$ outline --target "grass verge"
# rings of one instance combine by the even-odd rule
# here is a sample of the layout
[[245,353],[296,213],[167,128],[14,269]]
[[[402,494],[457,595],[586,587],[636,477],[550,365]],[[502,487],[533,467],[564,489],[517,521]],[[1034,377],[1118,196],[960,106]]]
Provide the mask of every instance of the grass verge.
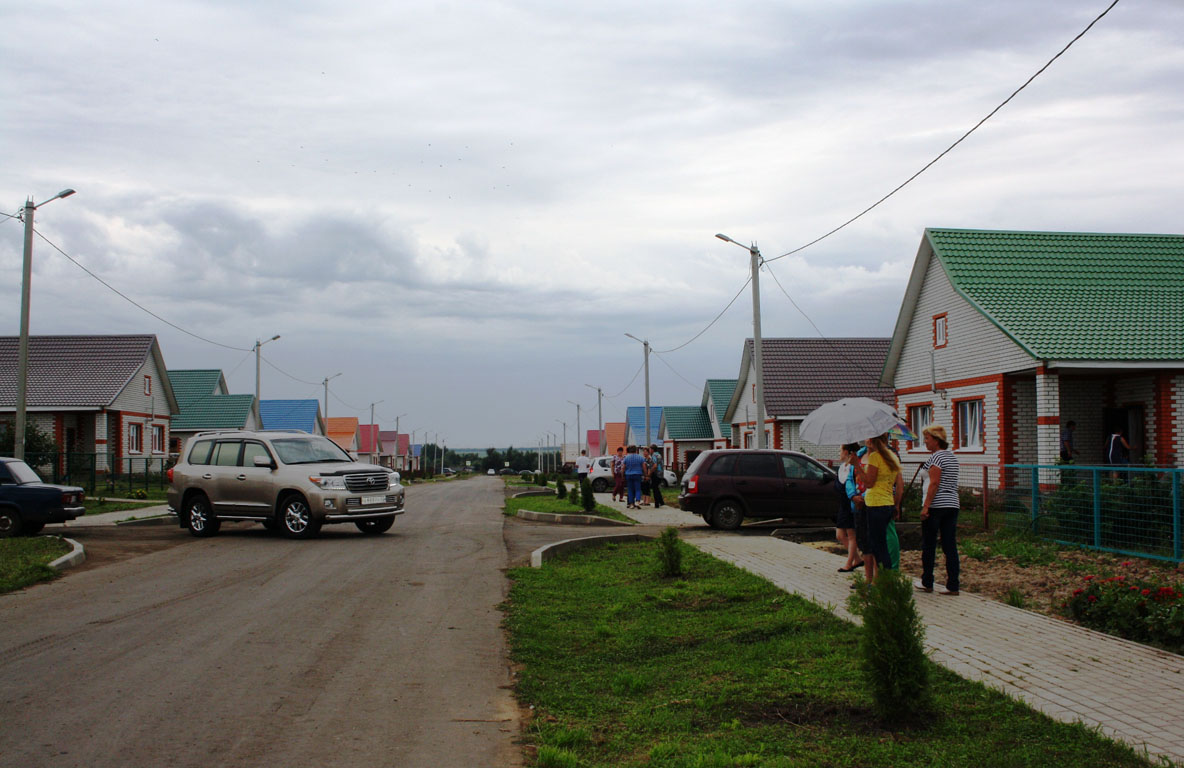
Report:
[[667,768],[722,768],[726,766],[960,766],[1149,765],[1132,750],[1080,726],[1059,723],[977,683],[969,682],[935,665],[930,670],[937,717],[905,727],[886,729],[874,715],[872,701],[858,667],[858,628],[758,578],[681,543],[683,578],[661,578],[656,543],[606,545],[561,557],[541,569],[514,569],[511,593],[504,607],[514,661],[520,666],[516,695],[534,714],[523,726],[531,765],[547,768],[607,766],[661,766]]
[[109,501],[96,498],[88,498],[84,500],[85,515],[94,515],[103,513],[141,509],[149,507],[160,506],[161,501]]
[[[526,509],[537,512],[556,514],[586,514],[582,508],[573,504],[567,499],[559,499],[553,496],[534,496],[521,498],[507,498],[505,503],[504,514],[511,517],[521,509]],[[599,516],[634,524],[635,522],[618,511],[608,506],[597,504],[593,514]]]
[[10,592],[38,582],[55,578],[59,573],[48,567],[48,563],[70,552],[72,547],[59,537],[45,536],[36,537],[19,537],[0,539],[0,593]]

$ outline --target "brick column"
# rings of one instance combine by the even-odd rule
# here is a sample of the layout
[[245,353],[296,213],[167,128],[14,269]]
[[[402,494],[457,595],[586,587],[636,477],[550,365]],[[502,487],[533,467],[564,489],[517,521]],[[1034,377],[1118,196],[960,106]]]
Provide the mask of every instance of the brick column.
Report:
[[92,449],[95,453],[95,469],[98,471],[105,471],[109,469],[106,458],[108,446],[107,414],[104,410],[94,414],[94,429],[95,439]]
[[1042,366],[1037,368],[1036,383],[1036,424],[1038,465],[1055,465],[1060,457],[1059,443],[1060,433],[1060,409],[1059,378],[1056,373],[1048,372]]

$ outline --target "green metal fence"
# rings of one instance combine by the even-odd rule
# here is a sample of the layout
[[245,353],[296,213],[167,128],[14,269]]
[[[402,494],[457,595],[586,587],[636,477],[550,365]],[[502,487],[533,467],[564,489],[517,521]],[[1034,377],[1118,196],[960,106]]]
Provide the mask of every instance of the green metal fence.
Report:
[[168,487],[166,471],[176,462],[168,457],[135,458],[131,457],[116,458],[115,453],[31,453],[26,455],[26,461],[45,482],[83,487],[89,495],[118,496],[122,493],[131,495],[135,490],[162,491]]
[[1031,465],[1005,465],[1004,472],[1005,525],[1010,528],[1026,529],[1039,536],[1056,542],[1127,555],[1174,561],[1184,560],[1184,529],[1182,525],[1184,469],[1123,466]]

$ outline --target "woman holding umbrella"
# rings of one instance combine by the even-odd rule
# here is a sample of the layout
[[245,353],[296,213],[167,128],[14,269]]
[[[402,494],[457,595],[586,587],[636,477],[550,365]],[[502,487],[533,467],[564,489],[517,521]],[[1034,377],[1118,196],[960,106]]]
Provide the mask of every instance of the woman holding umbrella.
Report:
[[867,582],[873,584],[878,568],[892,568],[887,539],[887,528],[895,513],[895,492],[897,477],[902,470],[899,461],[889,447],[886,434],[866,439],[868,451],[863,462],[856,466],[857,477],[867,490],[864,496],[869,551],[864,555],[865,571]]

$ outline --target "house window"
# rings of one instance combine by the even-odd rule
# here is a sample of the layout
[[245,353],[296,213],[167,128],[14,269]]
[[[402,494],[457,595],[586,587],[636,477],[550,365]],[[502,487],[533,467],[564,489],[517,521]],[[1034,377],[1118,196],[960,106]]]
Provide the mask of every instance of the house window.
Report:
[[[908,425],[910,429],[920,442],[923,430],[933,423],[932,404],[921,404],[908,407]],[[912,448],[915,444],[910,442],[909,447]]]
[[128,443],[128,451],[131,453],[142,453],[143,449],[143,441],[142,439],[143,425],[136,423],[129,424]]
[[151,376],[145,375],[144,378],[144,394],[149,397],[152,393],[152,381]]
[[967,450],[984,450],[984,440],[983,399],[956,401],[955,427],[957,434],[957,448]]
[[948,335],[947,314],[943,313],[933,317],[933,342],[934,348],[942,348],[946,346],[948,342]]
[[164,453],[165,437],[164,425],[154,425],[151,427],[152,451],[155,453]]

